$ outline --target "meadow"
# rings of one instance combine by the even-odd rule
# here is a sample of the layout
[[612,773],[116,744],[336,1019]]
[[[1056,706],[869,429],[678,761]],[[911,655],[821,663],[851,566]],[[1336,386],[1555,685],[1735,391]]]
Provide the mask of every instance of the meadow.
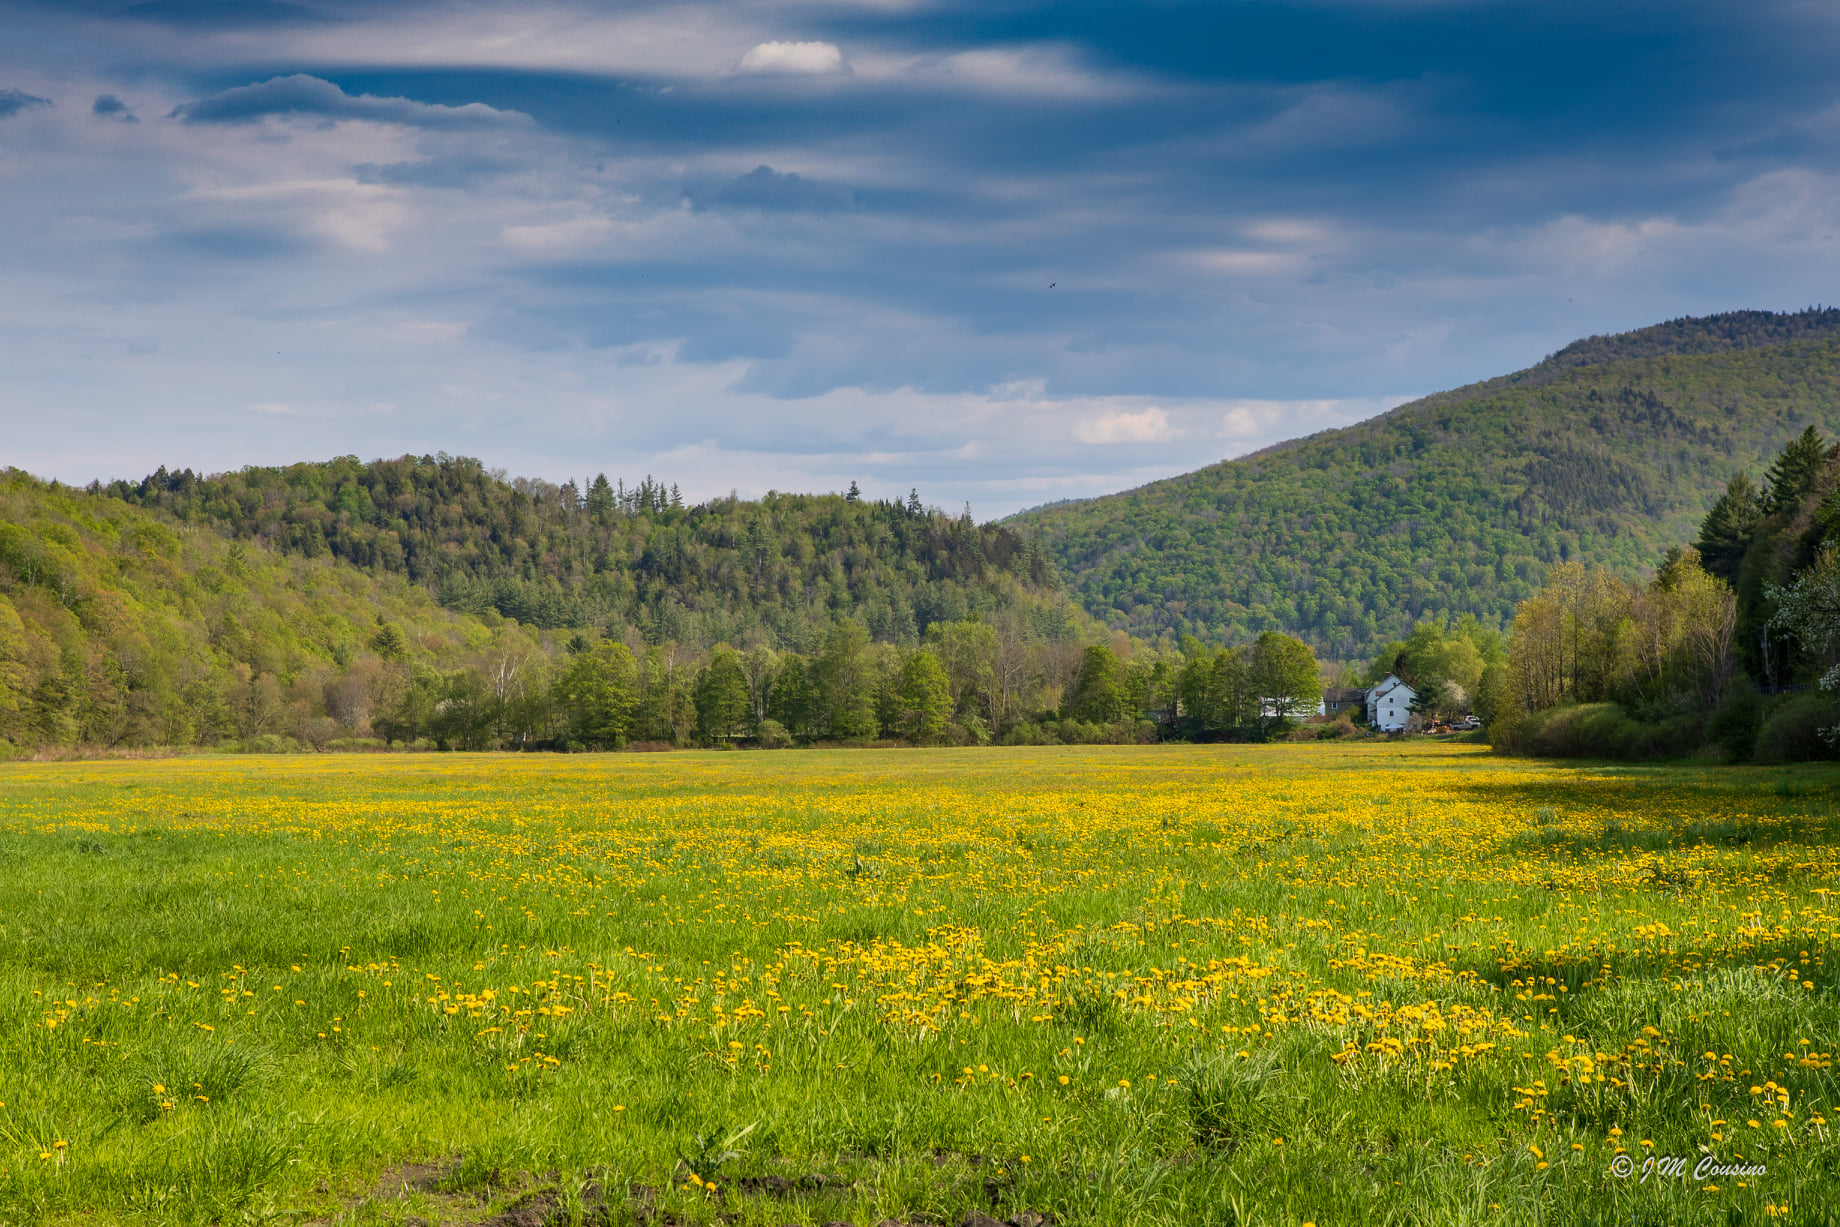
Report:
[[571,755],[285,756],[0,765],[0,1221],[11,1223],[857,1223],[1212,1224],[1833,1222],[1840,1219],[1839,1047],[1840,769],[1557,766],[1445,743]]

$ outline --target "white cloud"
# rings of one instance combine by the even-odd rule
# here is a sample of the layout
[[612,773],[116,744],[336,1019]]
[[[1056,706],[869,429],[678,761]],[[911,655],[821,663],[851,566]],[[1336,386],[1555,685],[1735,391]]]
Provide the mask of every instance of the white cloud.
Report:
[[1188,253],[1184,260],[1191,266],[1213,272],[1231,275],[1252,276],[1280,275],[1297,271],[1308,264],[1308,255],[1296,252],[1245,250],[1208,250]]
[[1218,419],[1217,436],[1239,446],[1232,450],[1235,455],[1320,431],[1349,425],[1386,411],[1411,399],[1403,396],[1286,400],[1242,399],[1231,402]]
[[1111,412],[1094,419],[1077,423],[1073,428],[1074,437],[1085,444],[1145,443],[1163,440],[1172,436],[1168,414],[1162,408],[1153,406],[1136,412]]
[[744,73],[805,75],[819,75],[839,73],[845,70],[845,61],[839,48],[833,44],[819,41],[803,42],[787,42],[773,41],[756,44],[742,56],[737,69]]
[[867,80],[919,84],[947,90],[1081,100],[1115,99],[1143,92],[1151,86],[1148,81],[1125,73],[1095,70],[1073,49],[1050,42],[914,56],[880,54],[870,51],[852,56],[851,66],[856,75]]
[[361,252],[389,251],[393,234],[408,222],[411,212],[406,192],[350,179],[322,179],[318,180],[279,181],[196,189],[181,199],[205,206],[206,212],[222,218],[279,223]]
[[354,20],[205,31],[154,24],[132,25],[137,49],[165,60],[205,64],[274,63],[508,68],[714,78],[728,73],[740,53],[767,32],[737,14],[733,7],[687,0],[663,6],[616,11],[540,1],[532,4],[500,5],[464,2],[393,13],[381,6],[353,9]]
[[551,252],[592,246],[606,236],[613,227],[612,221],[604,216],[589,215],[554,223],[506,226],[501,234],[509,247],[528,252]]
[[172,114],[187,123],[217,124],[258,122],[271,117],[307,115],[330,121],[355,120],[439,128],[466,128],[529,124],[529,118],[518,112],[501,110],[476,102],[457,107],[428,104],[402,97],[380,97],[367,94],[349,95],[335,84],[307,74],[292,74],[237,88],[178,106]]

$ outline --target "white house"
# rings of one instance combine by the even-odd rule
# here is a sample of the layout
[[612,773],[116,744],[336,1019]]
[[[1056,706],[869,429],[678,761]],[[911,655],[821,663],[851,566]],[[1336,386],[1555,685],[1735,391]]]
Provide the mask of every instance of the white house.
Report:
[[1396,675],[1388,674],[1382,681],[1368,691],[1366,699],[1367,720],[1371,727],[1389,732],[1404,730],[1406,726],[1411,704],[1416,699],[1416,692]]

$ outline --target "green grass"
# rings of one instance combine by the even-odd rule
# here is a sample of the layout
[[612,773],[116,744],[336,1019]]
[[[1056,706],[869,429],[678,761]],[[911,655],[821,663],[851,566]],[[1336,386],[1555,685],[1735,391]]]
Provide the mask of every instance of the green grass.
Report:
[[[1064,1224],[1833,1222],[1837,1045],[1834,803],[1840,769],[1562,767],[1493,758],[1470,746],[1313,745],[577,756],[306,757],[0,765],[0,1222],[480,1221],[518,1201],[548,1220],[872,1224],[1050,1212]],[[1619,1145],[1631,1153],[1739,1156],[1768,1170],[1747,1180],[1619,1179],[1608,1170]],[[1759,1105],[1786,1089],[1787,1112]]]

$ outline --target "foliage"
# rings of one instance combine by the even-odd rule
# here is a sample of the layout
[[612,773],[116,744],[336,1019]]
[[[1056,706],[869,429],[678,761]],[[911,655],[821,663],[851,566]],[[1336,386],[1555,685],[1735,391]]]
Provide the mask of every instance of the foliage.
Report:
[[[366,757],[0,764],[0,1219],[8,1223],[479,1222],[1058,1222],[1092,1227],[1184,1227],[1198,1223],[1821,1223],[1840,1160],[1832,1041],[1840,1032],[1838,767],[1579,771],[1448,744],[1315,744],[971,751],[794,754]],[[1767,1169],[1757,1180],[1614,1179],[1618,1152],[1645,1159],[1711,1154]]]
[[1517,713],[1537,713],[1563,705],[1616,703],[1654,717],[1699,716],[1721,705],[1733,675],[1736,604],[1729,587],[1700,568],[1696,551],[1674,551],[1649,585],[1630,584],[1605,569],[1587,570],[1579,562],[1554,566],[1541,593],[1520,605],[1515,617],[1508,658],[1508,685],[1495,716],[1498,745],[1515,745]]
[[1472,615],[1466,615],[1453,624],[1434,619],[1421,622],[1402,640],[1393,641],[1381,649],[1366,671],[1364,685],[1373,686],[1392,673],[1402,678],[1415,691],[1414,709],[1439,720],[1455,720],[1494,705],[1494,691],[1486,702],[1481,697],[1484,675],[1489,668],[1506,662],[1505,641],[1500,633],[1482,627]]
[[0,470],[0,742],[21,746],[87,744],[110,747],[238,741],[267,736],[317,743],[363,728],[379,705],[400,702],[409,687],[408,658],[458,660],[503,649],[517,634],[438,608],[422,590],[393,576],[366,576],[325,559],[287,558],[195,528],[170,526],[125,503]]
[[944,731],[953,706],[946,672],[933,652],[922,649],[911,654],[901,668],[894,695],[895,711],[891,726],[902,737],[911,742],[924,743],[933,740]]
[[706,741],[721,742],[745,735],[749,725],[750,699],[746,676],[737,653],[723,644],[714,651],[697,684],[695,699],[699,732]]
[[1366,657],[1424,620],[1453,621],[1468,613],[1489,629],[1503,629],[1554,563],[1577,561],[1632,581],[1670,545],[1689,538],[1736,462],[1754,465],[1813,424],[1832,432],[1840,422],[1840,311],[1790,316],[1749,313],[1665,325],[1561,354],[1531,372],[1415,402],[1368,422],[1307,438],[1124,493],[1025,512],[1008,523],[1042,537],[1074,594],[1096,618],[1141,637],[1188,634],[1243,644],[1268,628],[1296,635],[1337,660]]
[[1198,739],[1263,740],[1297,716],[1309,713],[1322,694],[1316,659],[1306,644],[1291,637],[1267,631],[1246,649],[1224,649],[1214,654],[1193,649],[1172,682],[1179,699],[1177,726],[1184,735]]
[[[546,631],[487,610],[473,614],[437,606],[429,591],[381,567],[368,573],[329,553],[278,555],[257,542],[229,541],[208,526],[172,521],[108,495],[43,483],[9,470],[0,486],[0,748],[179,745],[322,750],[360,742],[433,749],[614,749],[630,744],[870,742],[885,737],[984,743],[1022,719],[1059,706],[1083,648],[1098,631],[1062,598],[1031,593],[1014,576],[987,575],[977,619],[932,620],[900,642],[877,639],[866,622],[807,609],[791,627],[806,649],[774,644],[759,625],[745,645],[650,642],[633,626],[611,636],[601,625]],[[834,500],[844,526],[872,527],[881,505]],[[673,508],[667,499],[654,514],[695,520],[701,509]],[[900,513],[923,524],[928,516],[915,501]]]
[[1756,735],[1754,761],[1762,763],[1780,763],[1840,758],[1834,743],[1833,730],[1840,722],[1840,700],[1828,693],[1816,691],[1790,695],[1774,707],[1763,721]]
[[1746,473],[1740,471],[1733,476],[1702,522],[1696,547],[1708,572],[1728,582],[1735,582],[1744,555],[1755,535],[1757,523],[1763,513],[1762,502],[1754,484]]
[[96,491],[286,553],[337,558],[372,574],[400,574],[428,587],[450,608],[476,615],[489,611],[540,628],[597,628],[610,638],[680,643],[697,650],[763,636],[795,651],[814,652],[838,617],[857,618],[878,641],[912,644],[928,626],[1018,606],[1046,619],[1067,618],[1050,561],[1031,540],[1008,528],[924,508],[918,499],[873,502],[847,496],[770,494],[757,502],[730,497],[692,506],[648,477],[632,488],[598,475],[586,488],[504,477],[474,459],[441,455],[361,462],[355,457],[206,476],[163,469],[138,482],[118,481]]

